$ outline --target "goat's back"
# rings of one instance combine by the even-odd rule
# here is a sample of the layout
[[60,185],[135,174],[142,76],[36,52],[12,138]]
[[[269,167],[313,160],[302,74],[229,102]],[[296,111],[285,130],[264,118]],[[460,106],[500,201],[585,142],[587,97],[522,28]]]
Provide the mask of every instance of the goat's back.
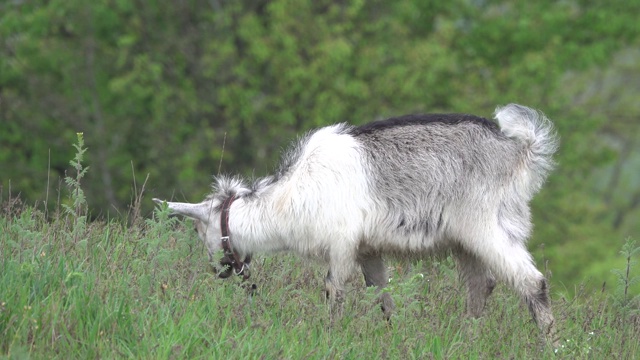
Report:
[[[408,237],[412,248],[431,247],[442,237],[469,237],[471,232],[484,231],[483,226],[497,222],[504,225],[504,231],[518,241],[524,241],[531,229],[528,202],[544,180],[556,144],[548,120],[535,117],[539,114],[530,109],[518,106],[521,118],[509,123],[509,130],[518,134],[526,132],[518,127],[538,128],[546,131],[528,132],[528,138],[505,133],[496,123],[480,117],[463,114],[444,114],[414,115],[389,119],[351,128],[350,133],[361,145],[364,166],[370,177],[370,193],[378,207],[372,214],[370,228],[385,229],[383,237],[398,236]],[[549,145],[546,153],[540,151],[540,143]],[[367,236],[372,236],[377,231],[372,229]]]

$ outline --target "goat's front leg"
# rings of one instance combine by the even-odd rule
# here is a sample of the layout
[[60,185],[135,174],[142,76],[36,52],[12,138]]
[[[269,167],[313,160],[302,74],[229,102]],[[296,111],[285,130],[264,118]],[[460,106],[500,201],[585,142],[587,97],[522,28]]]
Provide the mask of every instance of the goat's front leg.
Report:
[[329,302],[329,308],[332,321],[333,320],[342,316],[343,309],[344,305],[344,286],[335,280],[331,270],[329,270],[327,275],[325,279],[325,291],[326,297]]
[[326,295],[330,303],[331,320],[341,317],[343,312],[345,297],[344,285],[355,267],[356,263],[354,258],[343,253],[332,256],[330,260],[330,269],[325,280],[325,285]]

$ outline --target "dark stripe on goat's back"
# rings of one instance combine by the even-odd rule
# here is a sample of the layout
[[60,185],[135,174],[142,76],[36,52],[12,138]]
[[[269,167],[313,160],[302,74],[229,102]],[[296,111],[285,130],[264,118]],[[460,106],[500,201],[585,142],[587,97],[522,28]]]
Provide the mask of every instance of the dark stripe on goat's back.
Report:
[[426,126],[435,124],[456,125],[463,123],[471,123],[483,126],[493,131],[499,131],[498,125],[494,122],[478,116],[466,114],[418,114],[414,115],[407,115],[373,122],[359,126],[354,127],[351,131],[352,135],[357,136],[363,134],[370,134],[375,132],[384,131],[391,128],[406,126]]

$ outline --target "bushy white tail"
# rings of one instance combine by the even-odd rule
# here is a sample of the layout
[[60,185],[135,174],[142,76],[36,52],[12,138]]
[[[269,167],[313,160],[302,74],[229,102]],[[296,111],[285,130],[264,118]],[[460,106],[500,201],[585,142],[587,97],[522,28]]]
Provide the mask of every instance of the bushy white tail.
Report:
[[515,104],[510,104],[503,107],[496,108],[495,115],[503,134],[510,138],[515,139],[523,143],[527,152],[527,162],[530,172],[530,176],[536,190],[541,187],[548,174],[553,168],[555,164],[552,157],[558,148],[559,140],[552,123],[543,113],[527,107]]

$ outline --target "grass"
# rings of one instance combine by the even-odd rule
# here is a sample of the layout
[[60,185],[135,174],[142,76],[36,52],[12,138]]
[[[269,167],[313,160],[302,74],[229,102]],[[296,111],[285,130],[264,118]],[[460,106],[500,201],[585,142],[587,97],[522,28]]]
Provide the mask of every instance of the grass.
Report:
[[627,268],[616,271],[619,281],[615,294],[578,292],[572,299],[556,293],[552,295],[561,344],[560,348],[552,348],[542,340],[526,309],[511,291],[499,286],[490,300],[484,318],[470,319],[464,315],[464,296],[451,259],[425,261],[412,264],[393,263],[389,290],[398,307],[390,322],[384,321],[373,290],[365,288],[360,276],[349,284],[343,318],[331,320],[323,291],[323,282],[326,266],[284,254],[260,255],[253,260],[251,282],[257,284],[259,290],[251,297],[238,277],[221,280],[212,271],[203,245],[197,238],[189,222],[170,217],[166,209],[159,209],[145,222],[137,215],[144,188],[136,197],[132,221],[87,222],[86,202],[81,186],[86,169],[82,164],[83,147],[82,134],[78,134],[77,157],[70,163],[76,171],[76,177],[65,179],[70,195],[62,211],[50,216],[32,207],[23,207],[12,197],[5,201],[0,212],[0,359],[83,359],[106,358],[161,359],[460,359],[566,359],[640,358],[640,320],[638,298],[628,291],[638,278],[632,276],[633,256],[640,251],[630,239],[621,253],[627,257]]
[[238,278],[220,280],[210,269],[205,250],[189,224],[170,217],[165,211],[158,211],[153,218],[140,225],[125,225],[117,221],[88,223],[80,234],[63,217],[47,221],[42,213],[30,208],[4,210],[0,226],[0,356],[10,358],[134,358],[138,359],[225,358],[277,359],[390,358],[478,359],[495,358],[639,358],[640,317],[635,313],[612,306],[607,295],[580,293],[570,300],[555,294],[554,305],[563,347],[555,350],[545,345],[525,308],[508,288],[500,286],[492,297],[485,316],[480,319],[469,319],[464,316],[464,295],[450,259],[394,266],[390,290],[399,307],[389,323],[383,321],[374,291],[365,288],[359,276],[351,282],[343,317],[332,324],[322,292],[325,266],[284,254],[262,256],[255,259],[251,279],[259,287],[256,296],[249,296]]

